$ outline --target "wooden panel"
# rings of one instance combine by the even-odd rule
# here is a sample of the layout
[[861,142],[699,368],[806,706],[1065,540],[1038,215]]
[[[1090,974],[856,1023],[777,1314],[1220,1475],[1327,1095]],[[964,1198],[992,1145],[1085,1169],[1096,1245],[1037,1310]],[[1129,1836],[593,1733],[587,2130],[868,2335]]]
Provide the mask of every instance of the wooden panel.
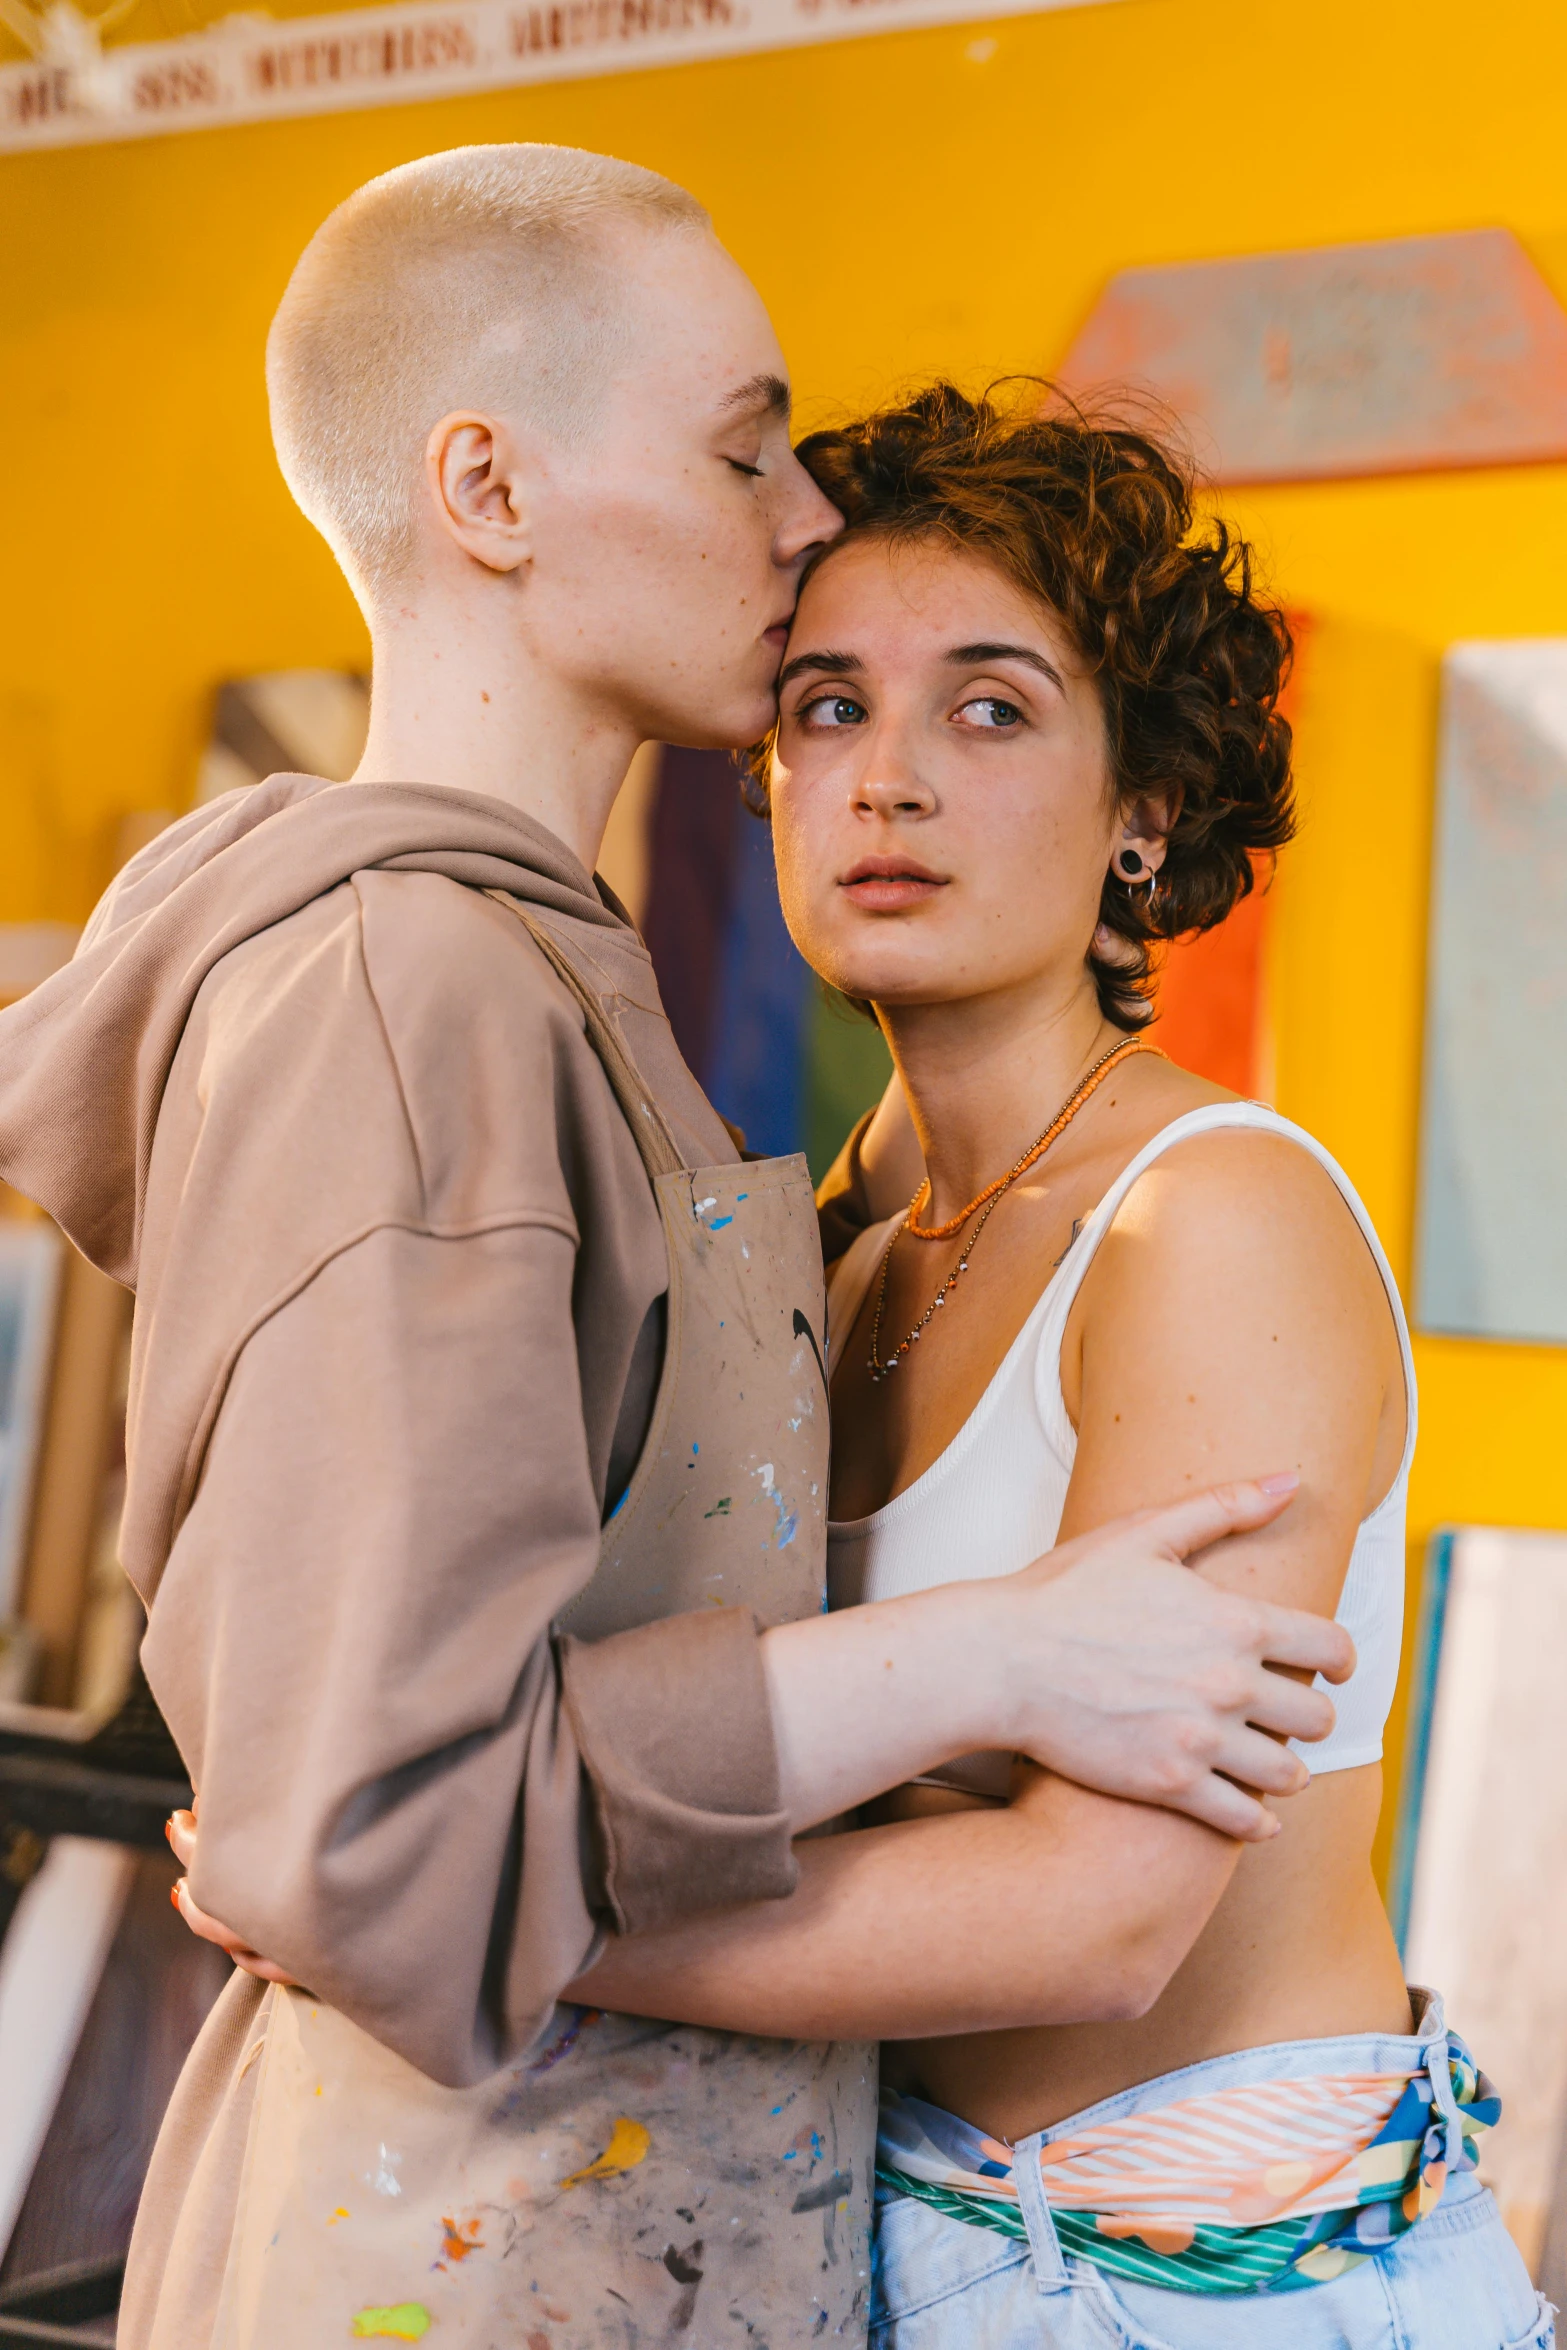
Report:
[[1219,483],[1303,480],[1567,458],[1567,315],[1511,232],[1495,229],[1125,270],[1112,279],[1058,372],[1075,391],[1132,383],[1152,391],[1188,423],[1205,470]]

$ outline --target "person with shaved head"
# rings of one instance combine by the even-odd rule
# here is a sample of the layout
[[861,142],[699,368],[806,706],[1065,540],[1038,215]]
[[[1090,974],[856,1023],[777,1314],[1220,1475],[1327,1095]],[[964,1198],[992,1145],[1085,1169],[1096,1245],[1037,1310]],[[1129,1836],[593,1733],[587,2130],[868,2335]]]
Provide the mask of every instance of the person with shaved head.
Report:
[[[807,1837],[874,1796],[974,1750],[1014,1750],[1108,1792],[1174,1805],[1240,1838],[1275,1824],[1244,1787],[1294,1784],[1294,1759],[1256,1731],[1321,1736],[1332,1709],[1265,1661],[1343,1675],[1350,1656],[1334,1625],[1230,1598],[1182,1570],[1185,1554],[1278,1513],[1290,1481],[1229,1488],[1079,1539],[1024,1573],[822,1615],[827,1428],[822,1260],[803,1160],[746,1161],[679,1058],[636,929],[592,870],[613,800],[642,741],[740,747],[765,735],[801,571],[841,521],[790,449],[787,369],[762,303],[691,196],[635,165],[556,148],[500,145],[431,156],[363,187],[316,234],[281,300],[267,356],[282,469],[360,598],[374,644],[370,735],[351,784],[285,774],[196,810],[124,869],[66,970],[0,1018],[0,1167],[137,1297],[123,1559],[149,1608],[145,1669],[200,1792],[200,1821],[177,1819],[182,1909],[241,1961],[184,2070],[153,2158],[126,2282],[121,2350],[313,2350],[354,2338],[538,2350],[864,2338],[876,2039],[918,2015],[930,2033],[1133,2012],[1190,1927],[1179,1884],[1166,1901],[1169,1948],[1149,1949],[1146,1890],[1043,1852],[1019,1875],[1004,1812]],[[638,1954],[677,1927],[787,1916],[795,1969],[765,1993],[720,1980],[671,2024],[603,2008],[593,1973],[613,1953],[617,2005],[636,2006]],[[993,2013],[952,1953],[996,1928],[1028,1941],[1027,1997]]]

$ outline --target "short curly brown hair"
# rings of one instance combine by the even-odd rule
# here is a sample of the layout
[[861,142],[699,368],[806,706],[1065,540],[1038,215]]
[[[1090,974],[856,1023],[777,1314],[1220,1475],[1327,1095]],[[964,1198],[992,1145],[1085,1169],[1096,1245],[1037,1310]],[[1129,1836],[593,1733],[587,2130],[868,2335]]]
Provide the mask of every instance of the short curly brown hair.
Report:
[[[900,405],[807,437],[796,454],[848,523],[815,563],[855,540],[942,538],[978,554],[1063,621],[1099,683],[1113,785],[1123,805],[1146,791],[1179,789],[1180,805],[1151,907],[1149,890],[1106,875],[1099,918],[1116,946],[1088,958],[1105,1016],[1131,1030],[1153,1018],[1153,945],[1219,924],[1254,885],[1256,860],[1279,850],[1294,834],[1290,726],[1277,707],[1293,655],[1286,618],[1256,591],[1252,549],[1215,517],[1194,531],[1194,473],[1165,437],[1081,408],[1036,379],[1013,379],[975,401],[940,381]],[[760,749],[752,772],[761,782],[771,744]]]

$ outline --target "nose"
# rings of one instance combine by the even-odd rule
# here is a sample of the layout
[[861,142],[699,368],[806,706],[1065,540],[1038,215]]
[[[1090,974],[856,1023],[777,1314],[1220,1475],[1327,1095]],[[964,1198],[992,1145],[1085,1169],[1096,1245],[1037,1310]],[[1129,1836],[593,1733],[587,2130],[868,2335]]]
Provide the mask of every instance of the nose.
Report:
[[812,552],[839,537],[845,526],[843,515],[827,498],[791,450],[780,472],[781,512],[774,545],[775,559],[782,568],[799,567]]
[[866,755],[850,786],[851,805],[855,814],[878,821],[917,820],[935,812],[936,792],[921,778],[914,763],[885,722],[868,731]]

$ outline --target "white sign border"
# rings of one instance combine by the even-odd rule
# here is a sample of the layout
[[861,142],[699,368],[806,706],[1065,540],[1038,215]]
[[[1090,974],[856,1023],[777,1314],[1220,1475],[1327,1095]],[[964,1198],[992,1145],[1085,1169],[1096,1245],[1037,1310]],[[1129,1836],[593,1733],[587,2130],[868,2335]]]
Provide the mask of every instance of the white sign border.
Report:
[[50,59],[0,66],[0,154],[104,143],[256,121],[335,113],[866,36],[874,33],[1050,12],[1110,0],[393,0],[395,4],[294,19],[234,16],[192,36],[112,47],[86,66]]

